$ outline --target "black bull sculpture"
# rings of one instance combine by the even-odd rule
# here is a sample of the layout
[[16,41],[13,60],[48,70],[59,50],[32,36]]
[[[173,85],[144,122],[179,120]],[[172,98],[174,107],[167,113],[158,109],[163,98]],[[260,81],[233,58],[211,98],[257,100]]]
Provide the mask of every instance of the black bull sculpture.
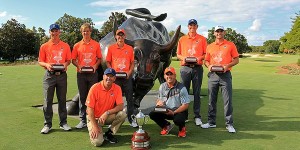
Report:
[[[167,14],[162,14],[158,16],[152,16],[148,9],[142,8],[137,9],[127,9],[125,13],[134,16],[127,19],[119,28],[125,30],[126,38],[124,42],[134,48],[135,66],[133,77],[133,96],[134,104],[135,108],[139,108],[142,100],[145,95],[150,91],[154,84],[156,79],[161,83],[165,81],[163,75],[163,70],[170,65],[171,61],[172,51],[176,44],[178,40],[181,26],[178,27],[173,37],[170,39],[169,35],[166,28],[160,23],[155,21],[161,21],[166,18]],[[99,67],[98,71],[100,80],[102,80],[103,70],[107,68],[105,59],[107,54],[108,48],[110,45],[115,43],[114,33],[116,32],[117,28],[117,23],[116,18],[113,13],[114,21],[114,27],[113,31],[106,35],[100,42],[102,53],[103,58],[101,64],[103,68]],[[77,94],[68,105],[67,108],[68,114],[71,115],[78,114],[78,108],[79,94]],[[141,20],[134,17],[146,18],[146,20]]]

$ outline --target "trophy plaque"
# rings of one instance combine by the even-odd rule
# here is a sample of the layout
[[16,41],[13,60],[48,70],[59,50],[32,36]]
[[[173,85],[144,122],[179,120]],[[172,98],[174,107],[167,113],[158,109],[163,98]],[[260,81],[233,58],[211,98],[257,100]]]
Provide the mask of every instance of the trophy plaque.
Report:
[[82,67],[81,70],[82,73],[93,73],[94,72],[94,68],[88,64],[91,62],[92,62],[91,55],[92,57],[92,53],[83,53],[84,58],[83,61],[85,62],[85,66]]
[[62,55],[61,57],[62,51],[58,51],[54,57],[52,58],[57,62],[54,64],[52,64],[52,70],[57,71],[63,71],[65,69],[63,64],[60,63],[60,60],[62,60]]
[[223,66],[212,66],[211,69],[212,72],[224,72],[224,70]]
[[162,106],[156,106],[154,109],[155,112],[159,112],[164,113],[168,112],[168,109],[166,107]]
[[190,64],[197,63],[197,58],[195,57],[186,57],[185,60],[186,63]]
[[213,57],[213,59],[216,64],[215,64],[212,66],[210,71],[215,72],[224,72],[224,68],[220,63],[222,60],[222,53],[219,53]]
[[127,78],[127,73],[125,72],[116,72],[116,78],[125,78],[123,79]]
[[140,109],[139,112],[136,116],[133,115],[131,116],[134,121],[138,124],[139,128],[133,135],[131,141],[132,139],[132,143],[131,148],[133,150],[146,150],[150,149],[150,138],[147,132],[142,129],[142,127],[145,123],[149,121],[149,117],[148,115],[144,115],[141,111]]
[[118,61],[118,65],[117,68],[118,66],[118,71],[116,73],[116,78],[120,78],[125,79],[127,78],[127,73],[122,70],[125,68],[126,68],[125,61],[126,63],[126,59],[119,59]]
[[185,58],[185,63],[190,64],[196,64],[197,63],[197,59],[194,55],[196,52],[194,48],[192,48],[188,50],[188,52],[190,56],[189,56]]

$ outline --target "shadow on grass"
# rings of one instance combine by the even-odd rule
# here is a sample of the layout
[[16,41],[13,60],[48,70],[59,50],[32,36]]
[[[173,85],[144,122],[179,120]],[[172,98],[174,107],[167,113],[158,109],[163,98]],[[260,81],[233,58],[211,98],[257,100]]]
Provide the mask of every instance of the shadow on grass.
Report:
[[277,60],[272,60],[264,59],[258,59],[254,61],[267,62],[281,62]]
[[[234,97],[234,118],[236,126],[239,131],[296,131],[300,132],[297,124],[300,124],[300,121],[292,121],[295,120],[299,120],[299,117],[293,117],[286,114],[280,114],[276,117],[277,114],[272,114],[272,116],[261,115],[257,115],[257,111],[261,108],[265,106],[263,100],[260,98],[265,97],[263,90],[250,90],[236,89],[233,94],[238,96]],[[266,97],[269,99],[276,101],[287,101],[292,100],[284,97],[280,97],[279,95],[275,97]],[[290,117],[278,117],[283,115]],[[272,107],[271,105],[267,107]]]

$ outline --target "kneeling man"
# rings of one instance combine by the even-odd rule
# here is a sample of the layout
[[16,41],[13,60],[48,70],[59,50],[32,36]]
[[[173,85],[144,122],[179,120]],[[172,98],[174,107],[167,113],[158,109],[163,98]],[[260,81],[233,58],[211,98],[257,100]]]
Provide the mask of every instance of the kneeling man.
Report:
[[159,89],[159,93],[156,105],[156,107],[161,107],[166,108],[166,112],[160,112],[155,110],[153,111],[149,114],[150,118],[158,124],[162,129],[160,133],[162,135],[167,135],[174,125],[172,124],[168,121],[166,120],[173,120],[174,124],[178,126],[179,128],[178,137],[186,137],[186,130],[185,121],[187,117],[188,113],[188,108],[190,101],[188,93],[186,87],[181,83],[176,80],[176,73],[174,68],[173,67],[169,67],[165,69],[164,73],[164,77],[166,80],[166,82],[161,84]]
[[[124,104],[122,97],[122,92],[120,87],[113,82],[116,80],[115,74],[116,74],[115,70],[111,68],[107,68],[104,73],[103,80],[98,83],[94,84],[91,88],[88,95],[86,103],[87,109],[87,124],[91,143],[95,146],[101,146],[105,139],[111,143],[116,143],[119,141],[112,135],[116,133],[125,120],[127,115],[123,110]],[[103,133],[102,127],[105,125],[110,125],[107,132]]]

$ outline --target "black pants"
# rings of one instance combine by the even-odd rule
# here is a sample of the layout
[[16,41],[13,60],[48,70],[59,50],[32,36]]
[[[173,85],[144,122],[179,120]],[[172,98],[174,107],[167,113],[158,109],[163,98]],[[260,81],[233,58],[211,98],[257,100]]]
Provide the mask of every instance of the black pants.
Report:
[[131,124],[132,120],[131,116],[134,114],[134,110],[133,95],[133,88],[132,77],[129,77],[129,79],[118,79],[114,82],[121,87],[122,92],[126,93],[125,94],[126,99],[127,103],[127,112],[128,120]]
[[153,112],[155,111],[150,112],[150,114],[149,115],[152,120],[162,128],[169,124],[170,123],[166,120],[173,120],[174,124],[179,127],[179,131],[180,130],[185,126],[185,121],[188,114],[188,113],[187,109],[186,111],[179,113],[178,113],[173,116],[167,115],[163,113],[159,112]]

